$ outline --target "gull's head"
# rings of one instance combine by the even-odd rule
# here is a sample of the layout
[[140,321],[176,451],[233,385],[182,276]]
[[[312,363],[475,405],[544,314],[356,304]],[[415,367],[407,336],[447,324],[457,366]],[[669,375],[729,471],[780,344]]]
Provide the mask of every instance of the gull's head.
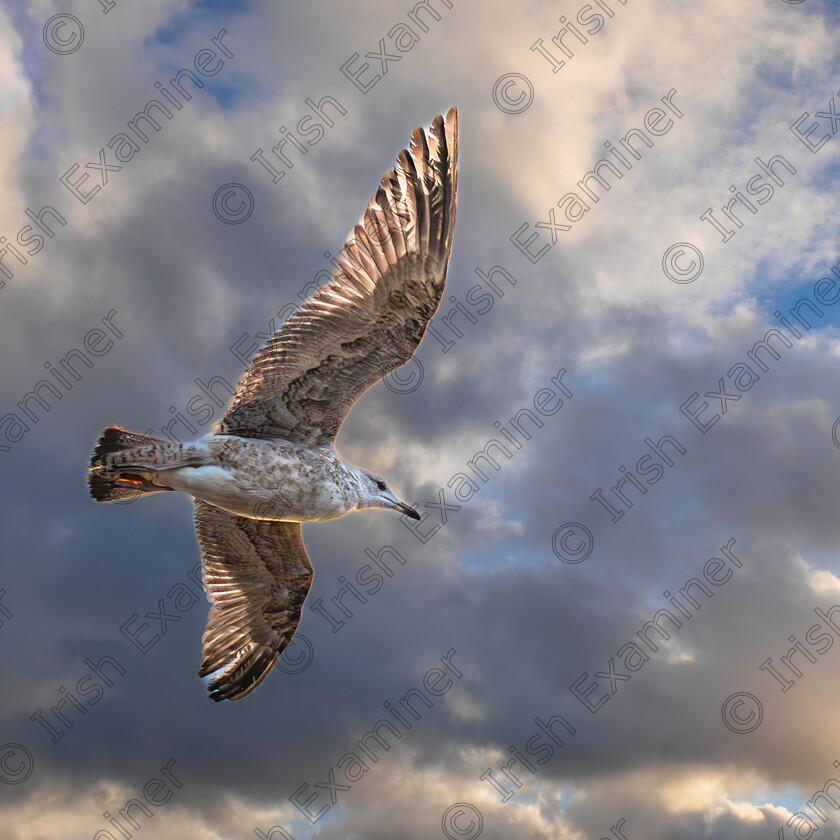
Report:
[[381,477],[366,471],[359,470],[362,476],[363,490],[364,495],[361,501],[360,507],[374,509],[390,509],[395,510],[411,518],[419,521],[422,517],[415,509],[398,499]]

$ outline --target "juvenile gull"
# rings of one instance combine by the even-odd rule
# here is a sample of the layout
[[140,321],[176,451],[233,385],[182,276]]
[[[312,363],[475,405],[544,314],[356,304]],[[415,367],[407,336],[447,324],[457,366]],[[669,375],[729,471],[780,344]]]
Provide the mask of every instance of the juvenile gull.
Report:
[[442,296],[454,229],[457,174],[457,112],[435,117],[427,134],[420,127],[413,132],[409,150],[402,150],[344,244],[329,282],[319,289],[268,339],[245,370],[221,420],[208,435],[195,442],[182,444],[133,433],[115,426],[105,429],[94,448],[87,477],[91,495],[98,502],[113,502],[167,490],[183,491],[195,498],[195,526],[202,555],[203,581],[211,603],[198,677],[213,675],[207,686],[212,700],[236,700],[248,694],[263,680],[295,633],[313,573],[301,536],[301,522],[331,520],[360,509],[387,508],[419,520],[417,512],[396,497],[380,477],[343,461],[334,450],[334,439],[348,411],[366,389],[412,357]]

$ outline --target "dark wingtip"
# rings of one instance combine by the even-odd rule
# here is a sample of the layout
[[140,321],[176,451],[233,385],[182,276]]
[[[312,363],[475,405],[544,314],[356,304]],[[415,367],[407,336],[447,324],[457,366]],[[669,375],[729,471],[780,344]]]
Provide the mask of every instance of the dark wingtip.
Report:
[[[271,671],[281,652],[270,648],[263,648],[253,652],[248,656],[237,666],[224,668],[207,683],[208,697],[215,702],[225,700],[234,701],[242,699],[256,689]],[[199,676],[206,674],[206,670],[203,668],[199,670]]]

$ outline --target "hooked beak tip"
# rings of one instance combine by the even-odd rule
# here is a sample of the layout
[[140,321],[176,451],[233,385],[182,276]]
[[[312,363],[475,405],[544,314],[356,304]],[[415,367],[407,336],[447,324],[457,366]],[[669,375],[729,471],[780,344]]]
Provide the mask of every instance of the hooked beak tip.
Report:
[[413,508],[404,503],[401,503],[401,510],[402,514],[412,519],[417,521],[421,521],[421,515]]

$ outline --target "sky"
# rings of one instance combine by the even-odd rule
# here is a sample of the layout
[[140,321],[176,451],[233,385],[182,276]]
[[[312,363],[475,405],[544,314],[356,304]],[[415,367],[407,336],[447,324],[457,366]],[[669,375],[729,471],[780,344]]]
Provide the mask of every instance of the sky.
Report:
[[[596,840],[840,838],[840,744],[835,715],[840,655],[840,372],[838,238],[838,4],[818,0],[525,2],[238,2],[38,0],[0,4],[0,450],[4,545],[0,570],[0,840],[157,838],[161,840],[392,840]],[[207,612],[189,498],[173,493],[106,507],[89,499],[85,468],[99,432],[109,424],[187,440],[207,433],[250,354],[325,279],[347,233],[414,130],[456,105],[460,123],[457,219],[444,299],[413,360],[358,400],[335,441],[340,456],[381,476],[424,516],[414,524],[389,511],[370,511],[302,528],[315,575],[295,641],[262,686],[242,701],[214,704],[196,673]]]

